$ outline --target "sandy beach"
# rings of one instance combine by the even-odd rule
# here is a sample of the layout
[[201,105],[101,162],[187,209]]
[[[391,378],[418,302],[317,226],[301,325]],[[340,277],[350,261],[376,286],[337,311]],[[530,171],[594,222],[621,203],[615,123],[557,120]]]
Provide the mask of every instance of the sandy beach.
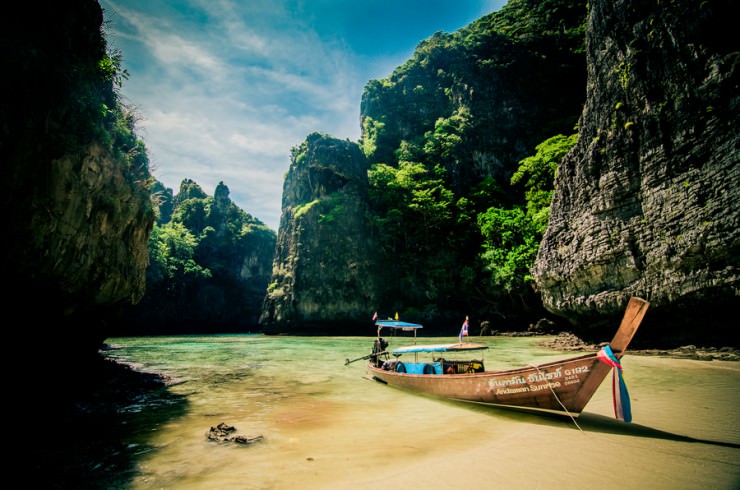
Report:
[[[77,488],[87,486],[106,488],[251,489],[332,489],[423,488],[509,489],[647,488],[654,489],[740,489],[740,424],[737,407],[740,402],[740,362],[704,361],[627,354],[622,361],[632,402],[633,424],[614,420],[610,382],[603,383],[575,423],[566,416],[546,416],[412,395],[365,378],[368,370],[360,362],[345,367],[337,354],[364,353],[371,338],[272,338],[260,336],[121,338],[119,347],[108,353],[124,362],[176,382],[163,391],[134,397],[124,405],[120,386],[114,386],[115,416],[101,414],[99,404],[82,405],[85,412],[53,429],[58,444],[44,444],[27,481],[48,488]],[[485,362],[490,369],[509,368],[528,362],[540,363],[573,355],[541,347],[541,338],[490,338],[479,339],[492,345]],[[223,422],[237,428],[236,434],[257,442],[247,445],[214,442],[208,438],[210,428]]]
[[[554,418],[484,407],[443,402],[413,396],[413,403],[419,415],[403,422],[397,419],[362,429],[363,420],[352,421],[345,427],[334,426],[334,444],[315,448],[310,458],[287,467],[274,488],[290,488],[294,483],[306,488],[350,488],[370,489],[388,485],[404,488],[424,488],[441,487],[478,489],[497,488],[718,488],[736,488],[740,482],[740,434],[735,406],[740,400],[736,387],[740,377],[740,365],[730,363],[641,358],[635,356],[627,359],[635,422],[628,425],[613,419],[610,386],[604,383],[576,425],[567,418]],[[328,450],[338,445],[343,448],[337,451]]]
[[[364,489],[442,487],[476,489],[505,488],[649,488],[653,489],[736,488],[740,485],[740,426],[736,407],[740,402],[740,363],[629,355],[622,359],[632,402],[633,423],[627,424],[614,420],[610,383],[603,383],[575,425],[568,417],[551,417],[416,396],[367,379],[363,363],[328,366],[324,360],[339,352],[364,352],[369,339],[233,338],[223,337],[212,339],[139,339],[130,359],[185,381],[169,388],[188,400],[178,415],[150,425],[128,442],[142,448],[134,460],[130,488]],[[543,362],[572,355],[545,349],[538,338],[482,338],[494,348],[486,358],[488,368],[506,368],[530,361]],[[240,434],[265,438],[247,447],[208,442],[207,429],[222,422],[235,426]]]

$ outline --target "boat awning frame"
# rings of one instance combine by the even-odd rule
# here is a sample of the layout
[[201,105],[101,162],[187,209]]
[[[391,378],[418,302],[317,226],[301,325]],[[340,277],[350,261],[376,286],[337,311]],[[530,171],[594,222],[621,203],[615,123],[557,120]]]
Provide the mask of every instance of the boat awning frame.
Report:
[[403,354],[415,353],[448,352],[462,352],[488,349],[489,347],[481,344],[473,343],[457,343],[455,344],[420,345],[415,345],[397,348],[392,351],[393,356],[399,356]]

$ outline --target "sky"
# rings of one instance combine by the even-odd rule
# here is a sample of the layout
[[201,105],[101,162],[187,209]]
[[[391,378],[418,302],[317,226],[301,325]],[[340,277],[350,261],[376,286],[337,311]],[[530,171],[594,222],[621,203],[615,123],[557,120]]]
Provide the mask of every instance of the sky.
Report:
[[177,193],[182,179],[194,179],[210,196],[219,182],[225,183],[235,204],[277,232],[280,217],[283,181],[290,164],[290,149],[301,144],[307,135],[315,131],[356,142],[360,136],[360,106],[363,89],[368,80],[388,77],[394,69],[411,57],[417,44],[438,31],[452,32],[486,14],[500,9],[506,0],[100,0],[105,19],[105,33],[109,49],[120,50],[128,77],[120,91],[124,102],[138,114],[137,133],[148,148],[153,176]]

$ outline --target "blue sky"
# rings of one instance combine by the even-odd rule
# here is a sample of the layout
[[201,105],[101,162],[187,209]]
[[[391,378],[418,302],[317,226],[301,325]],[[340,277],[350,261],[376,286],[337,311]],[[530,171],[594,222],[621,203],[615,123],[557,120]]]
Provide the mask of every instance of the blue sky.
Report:
[[220,180],[229,187],[231,199],[239,206],[277,231],[280,216],[283,180],[289,166],[290,148],[299,144],[314,130],[355,141],[360,137],[359,111],[363,87],[369,79],[384,78],[411,56],[418,42],[438,31],[452,32],[486,14],[500,9],[504,0],[101,0],[106,22],[105,31],[110,48],[121,50],[129,77],[121,90],[125,102],[139,113],[138,133],[148,146],[154,176],[176,192],[183,178],[195,179],[210,195]]

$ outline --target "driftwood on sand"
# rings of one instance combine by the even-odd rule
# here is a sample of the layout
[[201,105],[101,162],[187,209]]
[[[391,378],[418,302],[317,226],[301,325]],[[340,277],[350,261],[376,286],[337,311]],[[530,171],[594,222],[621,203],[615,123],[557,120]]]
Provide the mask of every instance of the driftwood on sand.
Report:
[[248,445],[264,439],[262,435],[253,436],[251,437],[234,434],[237,430],[236,427],[228,425],[224,422],[220,422],[216,427],[211,427],[207,435],[208,440],[221,443],[228,442],[244,445]]

